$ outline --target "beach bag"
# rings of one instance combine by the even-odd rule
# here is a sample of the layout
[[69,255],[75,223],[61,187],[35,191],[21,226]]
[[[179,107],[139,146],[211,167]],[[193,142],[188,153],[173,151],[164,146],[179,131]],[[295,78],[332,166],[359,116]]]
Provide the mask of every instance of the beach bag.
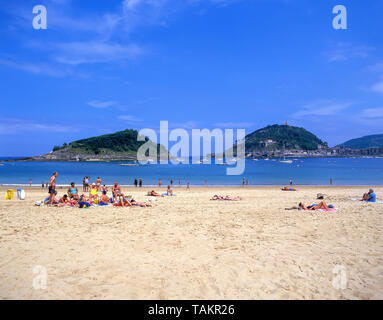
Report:
[[17,196],[19,200],[25,200],[26,196],[24,189],[17,189]]
[[6,195],[5,200],[11,200],[13,199],[14,191],[15,190],[10,190],[12,189],[8,190],[7,191]]

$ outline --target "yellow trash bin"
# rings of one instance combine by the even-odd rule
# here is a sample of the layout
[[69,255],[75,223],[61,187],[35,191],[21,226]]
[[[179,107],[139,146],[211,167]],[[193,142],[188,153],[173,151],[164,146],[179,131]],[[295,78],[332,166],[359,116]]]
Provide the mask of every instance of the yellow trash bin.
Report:
[[5,199],[7,200],[11,200],[13,199],[14,191],[15,190],[10,190],[12,189],[8,190],[7,189],[7,193]]

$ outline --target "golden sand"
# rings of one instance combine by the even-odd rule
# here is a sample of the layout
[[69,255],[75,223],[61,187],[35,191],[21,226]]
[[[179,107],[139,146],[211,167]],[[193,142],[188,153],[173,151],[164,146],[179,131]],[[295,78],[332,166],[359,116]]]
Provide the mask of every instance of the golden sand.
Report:
[[[348,199],[361,196],[367,189],[360,187],[298,187],[298,192],[282,192],[278,187],[228,188],[175,188],[176,197],[158,198],[151,208],[98,208],[82,209],[38,207],[33,203],[46,197],[47,190],[26,188],[27,200],[5,201],[5,188],[0,189],[0,298],[5,299],[383,299],[383,204],[352,201]],[[320,192],[326,195],[326,202],[333,204],[338,208],[337,212],[284,210],[302,201],[307,205],[318,202],[315,195]],[[33,273],[35,266],[42,266],[47,273],[46,289],[35,288],[37,274]],[[236,202],[208,201],[215,194],[241,196],[243,201]],[[138,200],[145,201],[148,189],[124,188],[123,192],[131,194]],[[340,277],[336,270],[343,270],[342,279],[347,281],[345,290],[334,285]],[[383,200],[383,187],[376,187],[378,199]]]

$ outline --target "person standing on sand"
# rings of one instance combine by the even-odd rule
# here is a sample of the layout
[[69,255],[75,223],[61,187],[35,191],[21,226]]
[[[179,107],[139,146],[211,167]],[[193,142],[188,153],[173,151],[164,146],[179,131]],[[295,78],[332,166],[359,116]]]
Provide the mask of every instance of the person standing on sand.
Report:
[[86,177],[84,175],[83,180],[83,192],[86,192],[86,186],[85,181]]
[[190,190],[190,183],[188,181],[187,186],[187,190]]
[[243,177],[242,187],[246,186],[245,185],[245,179]]
[[96,180],[97,191],[100,191],[101,185],[102,180],[101,179],[99,176]]
[[139,186],[141,189],[143,182],[141,178],[140,177],[139,182]]
[[207,180],[205,180],[205,186],[207,186]]
[[293,182],[291,178],[290,180],[290,186],[294,185],[293,184]]
[[173,185],[173,180],[174,179],[170,178],[170,183],[172,187]]
[[49,182],[49,186],[48,190],[49,196],[48,204],[53,204],[54,199],[56,194],[57,194],[57,191],[55,190],[56,186],[56,178],[58,175],[58,173],[56,172],[54,172],[51,177]]
[[135,179],[134,182],[134,186],[137,187],[138,183],[137,179]]
[[85,192],[89,191],[89,179],[90,179],[87,175],[85,178]]
[[250,185],[249,184],[249,180],[247,178],[246,182],[246,186]]
[[160,178],[158,182],[159,188],[161,188],[162,184],[162,182]]
[[45,185],[43,181],[42,184],[42,189],[44,189]]
[[30,187],[32,184],[32,180],[30,178],[29,183]]
[[333,180],[334,179],[330,178],[330,185],[333,185]]

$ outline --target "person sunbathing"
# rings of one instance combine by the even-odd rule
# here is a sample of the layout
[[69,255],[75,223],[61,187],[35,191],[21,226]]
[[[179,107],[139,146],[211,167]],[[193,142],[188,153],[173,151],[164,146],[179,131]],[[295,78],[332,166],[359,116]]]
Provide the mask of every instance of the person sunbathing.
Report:
[[239,201],[243,199],[240,197],[235,197],[227,195],[225,196],[221,196],[215,195],[209,200],[218,200],[235,201]]
[[163,197],[164,196],[158,193],[153,190],[149,192],[148,191],[147,196],[159,197]]
[[167,191],[167,195],[169,196],[173,196],[173,191],[169,185],[168,184]]
[[333,207],[332,205],[328,206],[325,201],[323,201],[318,204],[314,204],[306,207],[301,201],[298,206],[300,210],[318,210],[322,209],[327,211],[331,211],[329,210],[334,208]]
[[62,196],[59,200],[59,204],[64,204],[70,201],[69,200],[69,199],[67,194],[64,194],[63,197]]
[[133,206],[148,207],[152,207],[150,206],[152,205],[148,204],[141,202],[137,202],[136,200],[132,199],[131,198],[130,204]]
[[81,208],[87,208],[91,206],[90,202],[86,198],[83,194],[80,198],[78,204],[80,209]]
[[97,200],[98,198],[98,189],[95,183],[93,183],[90,192],[89,199],[91,203],[93,200]]
[[101,206],[105,206],[109,205],[111,199],[107,196],[107,192],[105,190],[104,192],[103,190],[102,195],[100,198],[100,204]]
[[121,187],[119,186],[117,181],[116,181],[113,186],[112,189],[112,194],[114,199],[116,199],[118,197],[123,196],[122,192],[121,191]]
[[70,199],[72,199],[79,200],[78,189],[79,188],[75,187],[75,183],[73,181],[67,191],[67,192]]
[[291,188],[287,187],[284,187],[280,190],[285,191],[298,191],[296,189],[289,187]]

